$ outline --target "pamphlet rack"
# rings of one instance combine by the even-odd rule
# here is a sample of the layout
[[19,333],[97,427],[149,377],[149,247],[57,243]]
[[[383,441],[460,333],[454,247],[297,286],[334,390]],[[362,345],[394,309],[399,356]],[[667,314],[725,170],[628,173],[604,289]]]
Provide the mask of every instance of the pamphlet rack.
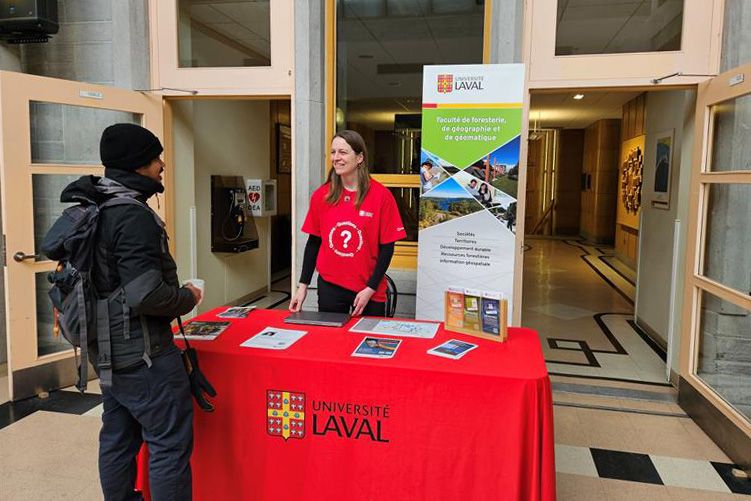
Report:
[[504,343],[508,337],[507,317],[508,313],[508,301],[502,294],[495,292],[456,288],[450,288],[444,292],[444,326],[445,330],[469,335]]

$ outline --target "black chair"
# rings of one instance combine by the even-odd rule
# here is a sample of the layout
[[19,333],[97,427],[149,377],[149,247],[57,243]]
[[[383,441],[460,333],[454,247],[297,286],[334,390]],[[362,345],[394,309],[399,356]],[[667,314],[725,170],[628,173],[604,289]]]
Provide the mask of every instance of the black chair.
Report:
[[386,292],[385,315],[387,317],[394,317],[396,310],[397,303],[398,293],[396,286],[393,280],[386,273],[385,277],[387,285]]

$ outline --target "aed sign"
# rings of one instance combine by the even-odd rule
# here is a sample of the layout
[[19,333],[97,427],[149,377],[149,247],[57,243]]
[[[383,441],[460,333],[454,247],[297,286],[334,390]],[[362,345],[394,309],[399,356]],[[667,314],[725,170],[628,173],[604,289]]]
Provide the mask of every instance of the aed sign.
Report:
[[254,217],[259,217],[263,215],[263,181],[259,179],[248,179],[246,182],[246,190],[248,205],[248,211],[251,212]]
[[276,180],[246,179],[246,191],[248,207],[248,212],[254,217],[274,216],[277,212],[276,202],[277,200],[277,187]]

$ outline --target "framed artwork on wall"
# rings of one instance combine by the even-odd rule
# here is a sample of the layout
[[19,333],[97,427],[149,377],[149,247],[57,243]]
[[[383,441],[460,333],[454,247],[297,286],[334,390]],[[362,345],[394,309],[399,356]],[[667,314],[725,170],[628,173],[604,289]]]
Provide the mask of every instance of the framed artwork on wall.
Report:
[[653,198],[651,202],[652,207],[665,210],[668,210],[670,206],[670,197],[672,170],[673,136],[674,132],[673,129],[656,134],[655,142],[655,174],[653,190]]
[[276,166],[278,174],[291,174],[291,129],[289,126],[282,124],[277,124],[277,142],[276,146],[277,159]]
[[642,201],[643,166],[646,135],[641,135],[622,142],[621,150],[621,164],[619,168],[619,193],[617,205],[617,223],[639,231],[639,218]]

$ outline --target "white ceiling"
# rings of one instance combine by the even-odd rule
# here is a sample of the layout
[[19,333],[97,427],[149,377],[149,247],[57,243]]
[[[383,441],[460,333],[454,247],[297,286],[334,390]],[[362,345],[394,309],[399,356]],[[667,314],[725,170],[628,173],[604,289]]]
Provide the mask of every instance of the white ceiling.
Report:
[[[421,64],[463,64],[480,63],[482,59],[482,37],[484,20],[481,6],[473,0],[388,0],[377,2],[370,0],[345,0],[340,3],[337,24],[337,65],[348,70],[339,72],[340,78],[338,84],[342,96],[349,102],[387,97],[393,99],[397,107],[408,106],[405,98],[421,98],[422,77]],[[411,65],[406,70],[387,73],[382,71],[382,65]]]
[[422,64],[463,64],[480,63],[482,59],[483,7],[475,0],[339,0],[337,18],[338,37],[337,52],[339,103],[348,121],[361,123],[375,129],[394,130],[394,113],[420,113],[422,90]]
[[684,0],[558,0],[556,44],[556,53],[561,55],[636,52],[643,52],[657,50],[678,50],[682,30],[683,8]]
[[268,0],[180,0],[180,7],[188,10],[191,20],[200,24],[222,36],[226,37],[236,43],[247,48],[250,54],[255,53],[268,59],[270,55],[270,4]]
[[574,100],[573,96],[578,92],[532,94],[530,103],[529,124],[530,129],[541,128],[585,128],[600,119],[620,119],[622,115],[622,105],[639,95],[639,92],[598,92],[585,90],[581,92],[585,97],[580,100]]

